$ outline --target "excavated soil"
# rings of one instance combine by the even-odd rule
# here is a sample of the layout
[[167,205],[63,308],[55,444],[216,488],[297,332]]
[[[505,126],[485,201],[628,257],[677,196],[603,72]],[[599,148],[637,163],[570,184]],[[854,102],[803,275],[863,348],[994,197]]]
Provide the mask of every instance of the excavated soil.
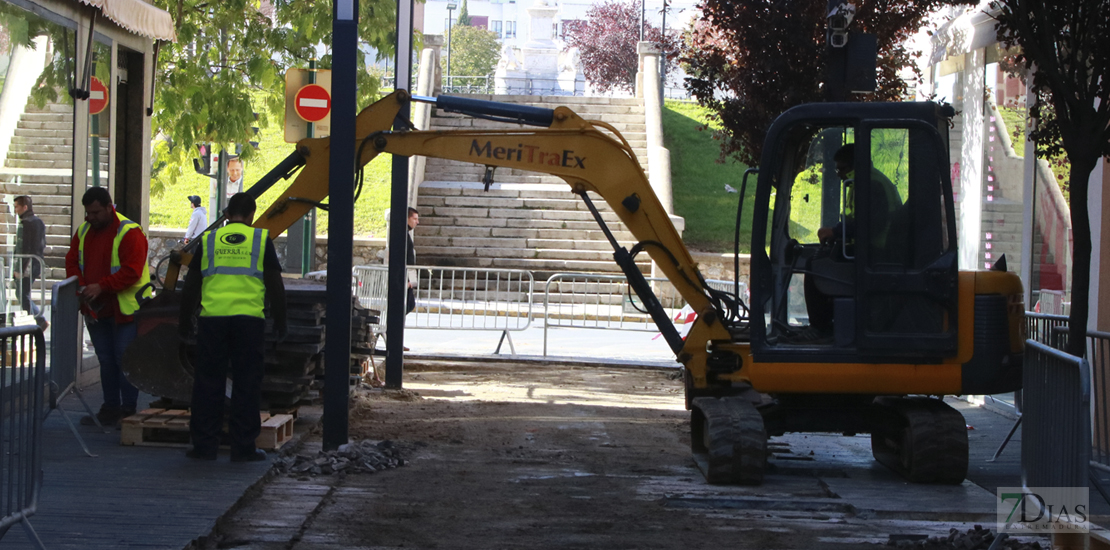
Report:
[[[359,449],[372,450],[351,460],[377,457],[378,449],[386,449],[395,462],[374,472],[317,474],[282,467],[319,455],[319,433],[309,435],[302,447],[284,457],[269,480],[246,497],[196,548],[444,548],[467,549],[516,548],[587,548],[884,549],[887,527],[864,528],[850,506],[839,505],[818,477],[802,475],[757,488],[742,489],[708,486],[695,468],[689,452],[689,421],[677,370],[441,362],[407,366],[404,391],[359,388],[352,393],[349,454]],[[935,525],[917,530],[940,537],[948,535],[950,528]]]

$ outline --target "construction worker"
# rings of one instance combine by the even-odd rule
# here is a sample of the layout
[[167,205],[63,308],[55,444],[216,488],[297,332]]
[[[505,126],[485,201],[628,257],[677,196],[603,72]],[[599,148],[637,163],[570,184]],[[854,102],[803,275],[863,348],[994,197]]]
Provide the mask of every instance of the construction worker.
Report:
[[67,277],[77,276],[82,310],[88,332],[100,364],[100,376],[104,402],[95,417],[87,415],[80,420],[83,425],[113,425],[136,412],[138,390],[126,380],[122,370],[122,359],[125,351],[137,334],[132,315],[137,311],[140,299],[150,296],[150,288],[145,286],[150,280],[147,258],[148,248],[147,238],[138,224],[126,218],[115,210],[109,192],[100,186],[86,190],[82,200],[86,213],[85,220],[71,239],[71,245],[65,259]]
[[223,420],[225,386],[229,365],[233,382],[228,424],[231,448],[231,462],[264,461],[266,453],[254,446],[260,431],[261,384],[264,372],[265,303],[269,302],[277,341],[283,340],[286,333],[286,304],[279,260],[267,230],[251,227],[256,209],[255,199],[246,193],[237,193],[230,198],[225,212],[228,223],[223,227],[202,234],[184,283],[179,328],[182,337],[187,340],[192,337],[193,317],[199,306],[196,337],[198,349],[192,400],[192,413],[190,427],[193,448],[186,453],[190,459],[216,460]]

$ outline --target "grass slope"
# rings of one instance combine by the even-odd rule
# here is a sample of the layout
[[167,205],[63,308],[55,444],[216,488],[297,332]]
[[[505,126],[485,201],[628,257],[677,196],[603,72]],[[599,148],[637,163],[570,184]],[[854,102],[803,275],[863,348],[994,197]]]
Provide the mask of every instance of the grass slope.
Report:
[[[365,167],[363,191],[355,204],[354,221],[354,232],[356,236],[385,236],[384,210],[389,207],[390,197],[391,155],[381,155]],[[192,209],[187,199],[190,194],[202,197],[202,205],[208,207],[210,178],[194,173],[190,169],[189,173],[179,179],[176,186],[167,185],[161,195],[151,197],[150,226],[155,227],[186,228]],[[284,143],[284,127],[277,122],[259,131],[260,145],[257,154],[245,167],[245,180],[248,187],[252,185],[294,150],[293,144]],[[267,209],[293,180],[276,184],[258,200],[258,215]],[[317,210],[317,232],[322,235],[327,233],[328,212]]]
[[[712,252],[732,252],[739,194],[725,191],[726,183],[739,191],[747,166],[732,158],[720,163],[720,142],[713,137],[718,126],[705,127],[709,119],[709,110],[692,103],[667,100],[663,113],[664,142],[671,154],[672,176],[672,189],[675,214],[685,218],[684,240],[690,248]],[[755,191],[755,175],[749,177],[742,223],[740,241],[741,252],[748,252],[751,232],[752,208]]]

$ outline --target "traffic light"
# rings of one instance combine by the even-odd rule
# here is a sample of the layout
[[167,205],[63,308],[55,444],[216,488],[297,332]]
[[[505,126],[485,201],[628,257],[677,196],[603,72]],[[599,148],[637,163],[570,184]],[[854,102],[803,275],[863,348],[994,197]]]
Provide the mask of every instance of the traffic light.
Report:
[[209,144],[201,144],[197,146],[199,158],[193,158],[194,169],[196,173],[207,176],[211,176],[212,170],[212,159],[211,148]]

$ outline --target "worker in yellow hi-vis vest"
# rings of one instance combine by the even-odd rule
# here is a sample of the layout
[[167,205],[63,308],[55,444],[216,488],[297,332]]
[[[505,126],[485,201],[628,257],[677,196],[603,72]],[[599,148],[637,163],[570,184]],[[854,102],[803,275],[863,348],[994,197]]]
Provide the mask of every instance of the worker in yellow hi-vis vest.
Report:
[[124,418],[136,413],[139,390],[127,381],[122,371],[122,359],[125,351],[138,333],[133,317],[142,299],[150,297],[147,238],[139,225],[116,212],[110,193],[102,186],[87,189],[82,198],[86,218],[73,236],[65,259],[66,277],[78,277],[79,298],[86,327],[100,364],[100,378],[103,395],[103,403],[98,413],[81,418],[81,425],[116,425]]
[[257,461],[266,459],[265,452],[255,447],[255,441],[260,433],[261,384],[264,373],[265,312],[267,303],[273,320],[273,332],[277,341],[283,341],[287,332],[285,294],[279,259],[267,230],[251,227],[256,209],[255,199],[247,193],[237,193],[229,199],[226,211],[227,225],[202,235],[184,283],[179,328],[183,338],[191,338],[194,315],[200,307],[196,323],[197,330],[198,360],[195,371],[190,428],[193,447],[187,453],[188,457],[200,460],[216,460],[224,409],[225,382],[230,365],[232,380],[231,406],[228,417],[231,462]]

